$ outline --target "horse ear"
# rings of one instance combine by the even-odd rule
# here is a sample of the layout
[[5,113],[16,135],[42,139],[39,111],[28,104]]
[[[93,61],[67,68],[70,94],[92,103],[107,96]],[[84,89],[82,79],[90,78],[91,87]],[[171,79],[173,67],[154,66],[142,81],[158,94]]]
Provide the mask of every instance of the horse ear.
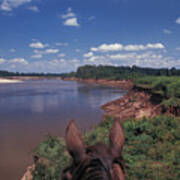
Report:
[[66,129],[66,137],[65,137],[67,149],[69,153],[72,157],[75,163],[77,164],[84,159],[85,153],[85,146],[82,140],[82,138],[81,134],[76,125],[74,122],[74,120],[71,120],[69,124]]
[[118,164],[113,164],[112,168],[111,173],[113,177],[113,180],[125,180],[124,174],[122,170]]
[[123,150],[124,140],[124,133],[123,129],[120,124],[119,121],[120,120],[115,120],[112,128],[110,132],[110,149],[112,153],[113,156],[116,157],[116,158],[121,156],[122,148]]

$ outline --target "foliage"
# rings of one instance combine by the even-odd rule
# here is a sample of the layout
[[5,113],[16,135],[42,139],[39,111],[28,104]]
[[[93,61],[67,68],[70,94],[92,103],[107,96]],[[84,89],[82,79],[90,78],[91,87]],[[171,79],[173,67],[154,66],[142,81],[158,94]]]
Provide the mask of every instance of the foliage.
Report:
[[[144,118],[142,121],[132,120],[124,121],[123,125],[125,133],[125,144],[123,152],[123,156],[126,166],[126,176],[127,180],[141,179],[152,180],[163,180],[167,179],[180,180],[180,172],[178,171],[180,168],[180,120],[171,116],[159,116],[154,118],[148,119]],[[52,180],[58,179],[63,168],[65,168],[69,163],[69,159],[65,150],[64,140],[57,138],[48,137],[48,139],[40,144],[36,151],[39,156],[45,158],[50,162],[52,162],[51,165],[42,165],[36,169],[34,180]],[[108,117],[103,121],[94,129],[85,134],[84,138],[84,142],[89,145],[93,145],[99,141],[108,144],[109,140],[109,132],[112,126],[113,120],[111,117]],[[51,170],[53,164],[54,171]]]
[[55,77],[60,76],[60,74],[52,73],[26,73],[12,72],[4,71],[0,70],[0,77],[4,77],[19,76],[29,76],[40,77],[42,76],[45,77],[43,76],[48,77]]
[[164,100],[162,104],[163,106],[167,108],[172,107],[180,108],[180,99],[178,98],[173,97],[167,100]]
[[152,93],[155,93],[160,95],[164,97],[164,101],[162,101],[162,104],[165,108],[170,107],[176,107],[174,108],[180,107],[180,77],[174,76],[169,77],[163,76],[159,77],[151,76],[144,76],[146,77],[139,78],[135,81],[135,85],[136,87],[147,88],[147,86],[148,84],[148,88],[151,89]]
[[40,157],[40,162],[38,162],[34,171],[33,172],[33,180],[56,180],[60,178],[61,172],[64,167],[69,163],[70,158],[67,152],[66,151],[65,143],[63,139],[61,138],[50,136],[48,136],[47,139],[40,143],[40,144],[36,149],[34,153],[36,156]]
[[179,76],[180,74],[180,70],[178,70],[174,68],[170,69],[166,69],[162,68],[160,69],[146,68],[134,66],[131,67],[127,66],[105,66],[101,65],[97,66],[93,65],[84,65],[86,66],[82,66],[77,69],[77,72],[65,73],[61,74],[61,77],[65,78],[66,77],[75,77],[85,79],[93,78],[94,79],[108,79],[113,80],[130,79],[134,80],[137,78],[145,76]]

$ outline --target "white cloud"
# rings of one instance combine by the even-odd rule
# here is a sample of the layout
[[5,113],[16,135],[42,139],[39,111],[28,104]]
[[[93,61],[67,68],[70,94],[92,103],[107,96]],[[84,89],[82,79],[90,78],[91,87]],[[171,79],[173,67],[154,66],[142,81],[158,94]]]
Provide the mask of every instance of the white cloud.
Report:
[[78,27],[80,26],[78,22],[78,20],[75,13],[73,12],[71,6],[69,9],[68,7],[66,14],[64,14],[60,17],[63,19],[64,19],[63,25],[67,26],[71,26]]
[[91,51],[98,52],[102,52],[117,51],[139,51],[143,50],[156,49],[163,49],[165,48],[163,44],[159,43],[155,43],[155,44],[150,43],[146,45],[125,45],[125,46],[121,44],[117,43],[113,44],[103,44],[98,47],[93,47],[92,46]]
[[168,29],[163,29],[163,33],[166,34],[172,34],[172,31]]
[[114,51],[119,51],[123,50],[123,45],[121,44],[116,43],[114,44],[108,44],[110,45],[106,44],[103,44],[96,48],[92,47],[94,48],[91,48],[91,51],[99,51],[103,52]]
[[76,14],[72,12],[72,9],[73,8],[69,7],[66,12],[65,14],[61,15],[61,18],[64,19],[75,17],[76,17]]
[[48,44],[44,44],[40,42],[34,42],[36,43],[31,43],[29,46],[32,48],[42,49],[49,46]]
[[147,51],[149,52],[134,53],[136,52],[128,53],[120,53],[111,55],[107,54],[101,55],[95,55],[88,58],[86,58],[82,61],[86,64],[104,65],[123,66],[131,66],[136,65],[141,67],[166,68],[176,67],[179,68],[180,66],[180,59],[176,59],[171,57],[167,57],[160,53],[155,53],[151,51]]
[[59,42],[54,44],[57,46],[68,46],[70,44],[66,43],[63,43]]
[[115,60],[132,60],[137,59],[135,60],[139,59],[137,60],[144,59],[161,59],[162,57],[162,55],[160,54],[155,54],[152,52],[148,52],[140,54],[136,53],[128,53],[120,54],[110,55],[109,58]]
[[28,3],[32,1],[33,0],[3,0],[0,6],[0,9],[4,11],[12,11],[13,9],[18,7],[26,3]]
[[[18,58],[7,60],[0,58],[1,69],[12,71],[27,72],[57,72],[57,73],[73,71],[78,67],[86,64],[103,65],[124,66],[131,66],[136,65],[141,67],[168,68],[174,67],[179,68],[180,68],[180,59],[176,59],[171,57],[165,56],[165,54],[161,52],[148,51],[146,52],[141,51],[137,52],[125,52],[114,54],[109,54],[95,55],[82,59],[68,59],[60,57],[55,59],[50,60],[48,61],[43,59],[43,60],[32,61],[28,62],[23,58]],[[40,51],[38,50],[34,50],[36,53]]]
[[23,58],[16,58],[11,60],[8,62],[13,63],[17,63],[21,64],[28,65],[28,61]]
[[44,51],[44,54],[55,54],[59,52],[59,49],[48,49]]
[[61,53],[56,56],[60,57],[62,57],[60,58],[67,56],[65,55],[67,54]]
[[75,52],[79,53],[81,50],[79,49],[75,49]]
[[34,55],[31,56],[31,58],[35,58],[38,59],[39,57],[39,59],[43,57],[44,54],[57,54],[59,51],[59,49],[53,49],[39,50],[36,49],[32,52],[34,52]]
[[93,52],[90,52],[83,55],[86,59],[87,58],[91,57],[95,54]]
[[1,58],[0,59],[0,64],[3,64],[5,61],[5,59]]
[[110,55],[109,57],[114,60],[128,59],[131,59],[135,57],[135,54],[133,53],[129,54],[120,54]]
[[29,6],[28,9],[34,12],[40,12],[39,8],[36,6]]
[[178,17],[175,22],[178,24],[180,24],[180,17]]
[[42,54],[35,54],[30,57],[32,58],[38,59],[42,58]]
[[79,27],[80,26],[76,17],[72,18],[70,18],[65,20],[63,23],[65,26],[70,26]]

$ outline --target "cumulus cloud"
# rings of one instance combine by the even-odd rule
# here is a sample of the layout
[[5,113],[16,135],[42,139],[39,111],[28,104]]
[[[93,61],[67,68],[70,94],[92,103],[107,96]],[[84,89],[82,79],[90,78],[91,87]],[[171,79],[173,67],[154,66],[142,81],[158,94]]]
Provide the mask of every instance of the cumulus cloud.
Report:
[[71,26],[78,27],[81,25],[78,23],[78,20],[75,13],[72,11],[72,8],[68,8],[67,12],[60,17],[63,19],[64,19],[63,24],[63,25],[67,26]]
[[36,43],[31,43],[29,46],[32,48],[42,49],[49,46],[48,44],[44,44],[40,42],[34,42]]
[[39,8],[36,6],[29,6],[28,9],[32,11],[38,13],[36,12],[40,12]]
[[59,49],[48,49],[43,52],[45,54],[55,54],[59,52]]
[[131,66],[136,65],[142,67],[165,68],[178,67],[179,69],[180,65],[180,59],[176,59],[171,57],[167,57],[160,53],[155,53],[151,51],[149,51],[147,52],[139,53],[141,52],[122,53],[114,54],[94,55],[88,58],[86,58],[82,61],[86,64],[104,65],[123,66]]
[[137,53],[127,53],[121,54],[109,55],[109,58],[115,60],[130,60],[137,59],[135,60],[139,59],[137,60],[144,59],[161,59],[163,56],[160,54],[155,54],[152,52],[148,52],[146,53],[139,54]]
[[28,65],[28,61],[23,58],[15,58],[11,60],[8,62],[13,63],[17,63],[21,64]]
[[35,54],[30,57],[32,58],[38,59],[42,58],[42,54]]
[[5,61],[5,59],[1,58],[0,59],[0,64],[3,64]]
[[[180,59],[176,59],[171,57],[166,56],[165,54],[161,52],[148,51],[146,52],[140,51],[138,52],[125,52],[113,54],[112,53],[108,54],[104,54],[98,55],[94,54],[91,56],[80,59],[74,58],[70,59],[62,57],[56,58],[48,61],[43,59],[44,60],[29,61],[29,62],[23,58],[17,58],[8,60],[6,59],[0,58],[1,69],[10,70],[8,71],[30,72],[50,72],[55,73],[53,72],[59,73],[64,72],[75,71],[77,67],[87,64],[100,65],[126,66],[131,66],[136,65],[141,67],[168,68],[174,67],[179,68],[180,68]],[[38,51],[40,50],[35,50]]]
[[73,18],[71,17],[76,17],[76,14],[72,12],[72,8],[70,6],[67,10],[66,14],[61,15],[62,19]]
[[66,43],[64,43],[58,42],[54,44],[57,46],[68,46],[70,44]]
[[70,18],[65,20],[63,23],[65,26],[70,26],[79,27],[80,26],[76,17],[72,18]]
[[175,22],[178,24],[180,24],[180,17],[178,17]]
[[18,7],[26,3],[28,3],[32,1],[33,0],[3,0],[0,6],[0,9],[4,11],[12,11],[13,9]]
[[44,54],[55,54],[59,53],[59,49],[53,49],[39,50],[35,49],[33,52],[35,53],[30,57],[33,58],[38,59],[42,58]]
[[113,44],[103,44],[98,47],[93,47],[92,46],[91,51],[98,52],[102,52],[117,51],[139,51],[143,50],[156,49],[165,49],[164,45],[160,43],[156,43],[154,44],[150,43],[146,45],[125,45],[125,46],[121,44],[117,43]]
[[87,53],[83,55],[85,58],[92,57],[94,55],[93,52],[88,52],[90,53]]
[[60,57],[62,57],[60,58],[67,56],[65,55],[67,54],[61,53],[56,56]]

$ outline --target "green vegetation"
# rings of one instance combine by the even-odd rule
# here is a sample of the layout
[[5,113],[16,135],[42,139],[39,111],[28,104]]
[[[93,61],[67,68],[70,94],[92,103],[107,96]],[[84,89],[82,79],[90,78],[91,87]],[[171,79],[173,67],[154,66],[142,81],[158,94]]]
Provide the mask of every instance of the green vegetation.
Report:
[[48,136],[47,139],[40,143],[40,144],[34,153],[37,156],[42,158],[38,164],[37,162],[36,169],[33,173],[34,179],[32,180],[58,180],[60,175],[61,170],[69,163],[70,158],[67,152],[66,151],[65,143],[64,139],[56,137]]
[[77,69],[77,72],[65,73],[61,74],[62,79],[63,78],[70,77],[75,77],[85,79],[93,78],[94,79],[107,79],[114,80],[129,79],[134,80],[137,78],[144,76],[180,76],[180,70],[174,69],[176,68],[168,69],[163,69],[143,68],[135,66],[130,67],[126,66],[117,66],[119,67],[111,66],[105,66],[101,65],[97,66],[93,65],[84,65],[86,66],[82,66]]
[[0,70],[0,77],[4,77],[19,76],[28,76],[41,77],[45,77],[43,76],[48,77],[55,77],[60,76],[60,74],[52,73],[26,73],[12,72],[4,71]]
[[86,65],[78,68],[76,72],[64,73],[22,73],[16,72],[0,71],[0,77],[19,76],[58,76],[64,78],[75,77],[85,79],[91,78],[96,79],[104,79],[117,80],[128,79],[134,80],[140,77],[145,76],[180,76],[180,70],[178,69],[173,68],[169,69],[163,68],[158,69],[150,68],[146,68],[134,66],[131,67],[127,66],[116,66],[118,67],[112,66],[105,66],[101,65],[97,66],[93,65]]
[[[125,133],[125,144],[123,152],[123,156],[126,166],[126,174],[127,180],[143,179],[150,180],[180,180],[180,132],[180,120],[171,116],[159,116],[151,119],[144,119],[140,121],[132,120],[125,121],[123,125]],[[56,137],[48,137],[47,140],[43,141],[36,150],[35,153],[41,157],[43,163],[39,163],[34,172],[34,180],[58,180],[61,174],[62,169],[69,165],[69,157],[66,151],[64,140],[60,139]],[[85,134],[84,139],[87,145],[92,145],[100,141],[101,142],[108,143],[109,139],[109,131],[112,127],[113,119],[108,116],[104,121],[99,124],[95,129]]]
[[152,76],[144,76],[146,77],[138,78],[135,82],[135,87],[139,88],[143,88],[147,90],[151,90],[152,93],[161,95],[163,98],[162,104],[163,106],[166,110],[170,108],[172,112],[174,107],[174,111],[177,111],[173,114],[177,115],[180,108],[180,77],[174,76],[169,77],[165,76],[158,77]]

